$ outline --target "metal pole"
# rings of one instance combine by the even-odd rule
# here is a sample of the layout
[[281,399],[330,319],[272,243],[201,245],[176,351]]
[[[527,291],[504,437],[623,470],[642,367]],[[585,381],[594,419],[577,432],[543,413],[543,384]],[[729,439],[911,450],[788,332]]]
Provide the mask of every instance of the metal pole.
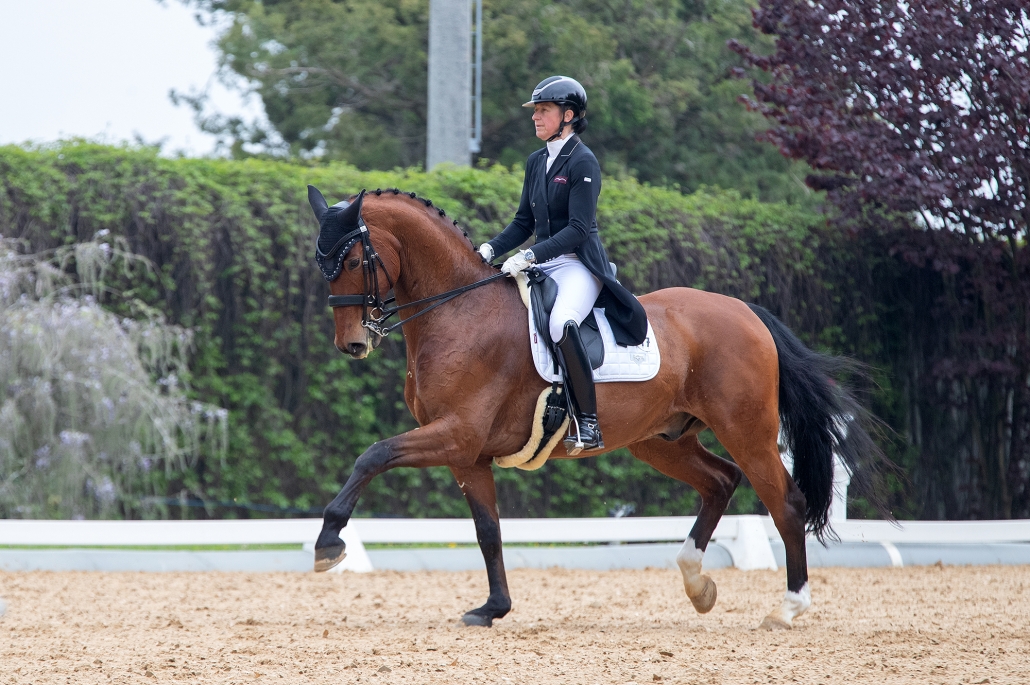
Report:
[[472,162],[469,148],[469,130],[472,117],[470,96],[471,89],[471,0],[430,0],[428,66],[427,149],[426,168],[431,169],[442,162],[468,166]]
[[477,154],[481,151],[482,137],[482,73],[483,27],[483,13],[482,0],[476,0],[475,56],[474,62],[475,74],[473,102],[474,100],[474,123],[472,135],[470,142],[470,151]]

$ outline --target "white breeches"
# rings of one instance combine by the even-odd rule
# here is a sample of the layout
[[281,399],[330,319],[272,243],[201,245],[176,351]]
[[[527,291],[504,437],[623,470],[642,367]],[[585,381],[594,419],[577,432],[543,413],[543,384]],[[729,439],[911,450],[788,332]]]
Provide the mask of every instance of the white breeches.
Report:
[[561,256],[539,265],[539,268],[556,282],[558,293],[549,319],[549,331],[553,341],[558,342],[563,335],[565,323],[573,319],[579,325],[589,315],[602,289],[602,284],[582,263],[575,254]]

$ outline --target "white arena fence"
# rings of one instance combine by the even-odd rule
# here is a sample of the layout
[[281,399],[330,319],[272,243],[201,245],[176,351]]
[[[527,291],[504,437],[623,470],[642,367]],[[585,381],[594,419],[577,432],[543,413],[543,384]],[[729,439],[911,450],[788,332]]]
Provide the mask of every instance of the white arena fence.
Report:
[[[321,518],[200,521],[90,521],[0,520],[0,547],[128,548],[142,546],[184,546],[300,544],[309,555],[322,524]],[[694,523],[695,517],[629,517],[573,519],[501,519],[501,531],[506,548],[510,545],[655,543],[682,543]],[[869,543],[882,547],[895,567],[902,565],[897,545],[985,545],[1007,543],[1030,543],[1030,520],[938,522],[910,521],[893,524],[882,520],[834,520],[833,527],[841,543]],[[374,570],[364,544],[421,545],[475,544],[477,540],[472,519],[355,519],[343,530],[348,556],[339,569],[361,572]],[[769,516],[724,516],[718,526],[712,539],[729,553],[734,567],[744,570],[777,568],[773,547],[782,543]],[[21,554],[32,554],[33,550],[21,549]]]

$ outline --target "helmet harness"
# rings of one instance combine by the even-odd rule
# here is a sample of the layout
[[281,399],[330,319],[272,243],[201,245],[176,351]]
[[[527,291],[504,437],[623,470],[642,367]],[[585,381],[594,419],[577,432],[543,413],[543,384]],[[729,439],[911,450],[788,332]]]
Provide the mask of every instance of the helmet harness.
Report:
[[563,130],[566,126],[570,126],[576,123],[581,117],[579,113],[573,110],[575,115],[570,121],[565,122],[565,113],[573,107],[566,101],[555,102],[560,107],[560,121],[559,126],[555,134],[548,138],[546,142],[551,142],[562,137]]

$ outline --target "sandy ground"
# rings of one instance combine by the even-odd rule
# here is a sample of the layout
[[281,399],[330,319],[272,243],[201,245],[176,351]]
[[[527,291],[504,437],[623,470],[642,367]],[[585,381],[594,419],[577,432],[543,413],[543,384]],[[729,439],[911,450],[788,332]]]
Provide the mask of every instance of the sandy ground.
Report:
[[0,683],[272,683],[586,683],[967,683],[1030,683],[1030,567],[924,567],[900,569],[812,569],[813,607],[788,633],[755,630],[762,617],[777,604],[784,588],[784,572],[714,571],[720,598],[712,613],[699,617],[684,596],[678,571],[663,570],[611,572],[514,570],[509,575],[514,611],[491,628],[466,628],[457,623],[462,612],[486,599],[485,573],[263,574],[213,573],[0,573],[0,593],[9,605],[0,623]]

